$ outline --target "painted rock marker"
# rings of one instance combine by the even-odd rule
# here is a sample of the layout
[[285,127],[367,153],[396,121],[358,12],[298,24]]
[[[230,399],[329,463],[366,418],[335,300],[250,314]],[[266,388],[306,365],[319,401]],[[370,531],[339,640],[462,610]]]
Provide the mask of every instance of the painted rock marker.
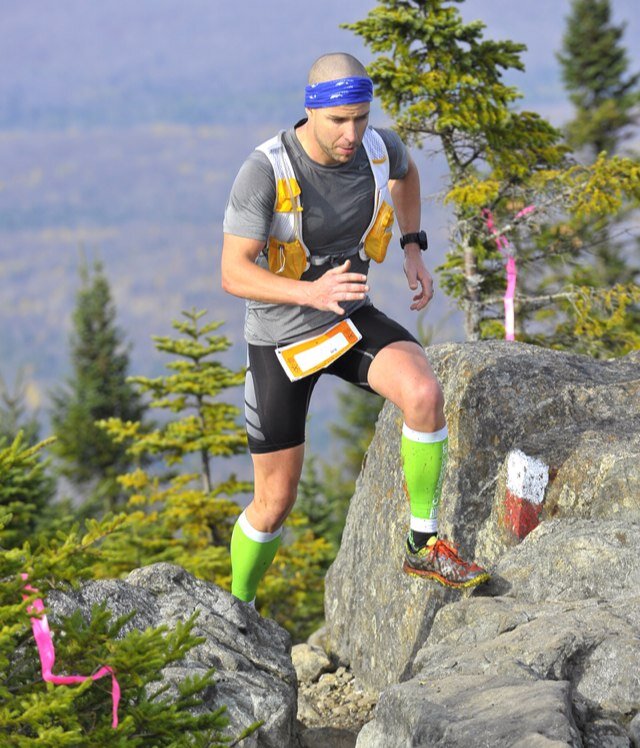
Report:
[[545,490],[549,480],[549,467],[541,460],[527,455],[520,450],[514,450],[509,453],[507,461],[507,487],[505,499],[505,525],[521,540],[527,535],[538,525],[544,499]]

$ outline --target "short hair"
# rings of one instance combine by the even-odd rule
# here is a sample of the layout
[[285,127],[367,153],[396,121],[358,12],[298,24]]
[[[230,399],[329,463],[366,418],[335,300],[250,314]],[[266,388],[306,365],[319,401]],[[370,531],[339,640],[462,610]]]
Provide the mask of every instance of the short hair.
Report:
[[310,85],[346,77],[363,76],[368,76],[365,66],[358,59],[347,53],[329,53],[318,58],[313,64],[309,72],[308,81]]

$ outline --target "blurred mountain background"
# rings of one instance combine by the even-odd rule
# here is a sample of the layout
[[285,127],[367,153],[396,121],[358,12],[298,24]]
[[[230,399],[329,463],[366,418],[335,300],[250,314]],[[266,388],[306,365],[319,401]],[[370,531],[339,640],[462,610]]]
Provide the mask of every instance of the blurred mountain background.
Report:
[[[155,350],[150,336],[169,334],[171,321],[186,307],[209,309],[209,318],[226,321],[222,330],[234,343],[225,360],[236,368],[244,364],[243,302],[220,292],[219,271],[222,218],[228,190],[244,157],[260,142],[303,116],[303,91],[307,70],[316,57],[328,51],[349,51],[367,63],[372,57],[355,36],[338,25],[363,18],[376,4],[371,0],[262,3],[251,1],[231,4],[207,0],[112,0],[105,4],[87,0],[24,0],[1,5],[0,17],[0,374],[10,387],[19,376],[26,380],[29,406],[39,411],[45,424],[50,390],[68,374],[71,314],[79,281],[78,268],[82,257],[101,259],[115,298],[120,325],[131,344],[132,373],[153,376],[161,372],[166,361]],[[542,0],[530,5],[509,0],[469,0],[460,7],[466,20],[483,19],[489,38],[508,38],[527,44],[526,72],[508,79],[524,93],[522,104],[560,125],[572,116],[555,55],[560,46],[570,0]],[[420,320],[409,310],[410,294],[402,275],[400,250],[371,272],[373,301],[416,333],[418,327],[436,342],[463,339],[460,316],[440,292]],[[447,213],[438,200],[445,170],[442,162],[427,146],[415,155],[423,177],[424,225],[431,237],[430,266],[435,267],[443,260],[447,241]],[[333,384],[321,382],[312,405],[310,445],[318,454],[326,450],[327,422],[338,417]],[[640,11],[636,0],[613,0],[614,22],[628,22],[625,40],[633,70],[640,58]],[[373,107],[372,124],[389,124],[378,107]]]

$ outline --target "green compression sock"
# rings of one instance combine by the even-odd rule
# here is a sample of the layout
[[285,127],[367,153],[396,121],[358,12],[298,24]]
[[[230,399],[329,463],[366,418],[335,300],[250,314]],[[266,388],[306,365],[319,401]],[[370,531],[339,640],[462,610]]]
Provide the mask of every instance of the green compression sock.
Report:
[[232,586],[231,593],[242,601],[250,602],[255,600],[258,584],[273,561],[281,541],[281,528],[271,533],[258,531],[252,527],[246,516],[246,512],[242,512],[234,526],[231,541]]
[[437,533],[437,513],[441,494],[442,480],[447,459],[448,435],[446,426],[438,431],[431,433],[416,431],[403,424],[401,452],[407,492],[409,496],[411,514],[410,529],[420,533]]

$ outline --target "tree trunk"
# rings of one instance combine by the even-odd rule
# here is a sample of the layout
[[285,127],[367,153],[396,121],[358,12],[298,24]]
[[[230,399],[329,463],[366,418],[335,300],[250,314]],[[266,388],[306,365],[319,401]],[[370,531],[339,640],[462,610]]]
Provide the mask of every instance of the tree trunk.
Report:
[[464,315],[465,313],[465,333],[467,341],[476,341],[480,340],[480,328],[481,310],[480,287],[481,278],[477,271],[477,264],[475,254],[472,247],[468,244],[467,237],[463,237],[463,247],[465,288]]
[[203,485],[203,489],[205,493],[210,494],[212,489],[210,471],[209,459],[208,454],[206,449],[202,449],[200,455],[201,453],[202,477]]

